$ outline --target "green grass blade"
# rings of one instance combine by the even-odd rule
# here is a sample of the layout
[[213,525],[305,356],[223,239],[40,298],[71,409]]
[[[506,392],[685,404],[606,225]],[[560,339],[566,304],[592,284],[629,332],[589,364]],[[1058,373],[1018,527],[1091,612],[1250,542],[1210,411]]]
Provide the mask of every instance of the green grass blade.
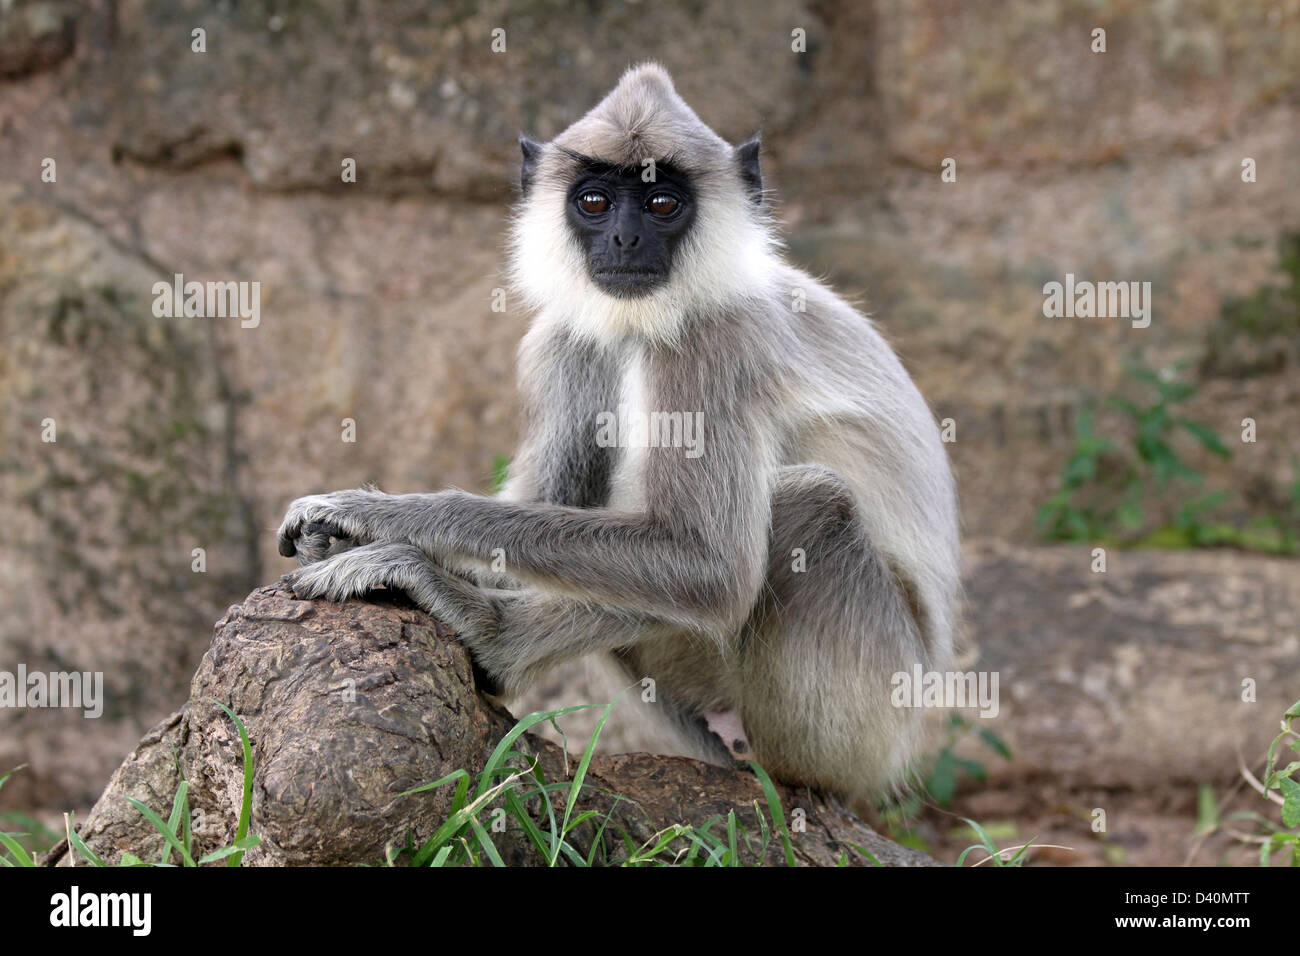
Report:
[[260,844],[261,840],[257,833],[247,835],[235,843],[207,854],[198,861],[199,865],[227,858],[234,853],[246,851]]
[[564,831],[565,835],[571,832],[582,823],[589,819],[599,816],[598,812],[594,810],[589,810],[583,812],[568,823],[565,827]]
[[[767,819],[756,799],[753,804],[759,824],[761,841],[758,851],[754,855],[756,861],[753,866],[761,866],[766,858],[766,853],[771,841],[771,831]],[[752,842],[747,838],[747,844],[753,854]]]
[[875,867],[882,867],[883,865],[874,854],[857,844],[849,842],[848,846],[854,849],[868,859]]
[[[564,813],[562,833],[566,836],[570,829],[569,820],[582,788],[588,768],[594,754],[598,738],[613,708],[629,688],[625,688],[606,705],[591,735],[574,775]],[[555,859],[551,858],[554,866]]]
[[464,780],[468,780],[469,776],[465,770],[461,769],[432,782],[427,783],[403,792],[397,796],[406,796],[439,788],[453,781]]
[[444,866],[453,848],[451,845],[445,845],[435,855],[429,865],[432,867],[437,868]]
[[766,797],[776,831],[782,842],[785,854],[787,865],[793,867],[798,865],[787,830],[783,809],[773,783],[764,769],[756,761],[747,761],[758,778]]
[[[233,710],[214,698],[208,699],[221,708],[233,721],[239,733],[243,751],[244,771],[243,792],[238,823],[234,842],[237,844],[247,835],[250,823],[253,776],[253,761],[250,741],[243,723]],[[242,853],[236,853],[227,858],[227,866],[239,866],[242,860]]]
[[406,792],[402,796],[434,789],[455,781],[456,787],[449,813],[448,819],[416,852],[413,858],[414,865],[421,866],[439,849],[445,845],[456,830],[448,826],[452,819],[457,819],[464,806],[470,780],[469,774],[461,768],[438,780]]
[[961,867],[970,852],[977,849],[987,849],[979,844],[974,844],[963,850],[957,859],[956,864],[957,867]]
[[[188,785],[187,781],[182,780],[179,785],[174,799],[171,813],[167,822],[168,830],[174,835],[178,835],[180,825],[184,817],[187,806],[187,797]],[[172,851],[169,846],[165,846],[161,853],[159,863],[168,863]],[[186,841],[186,850],[189,850],[188,841]]]
[[140,801],[131,797],[126,797],[127,801],[143,814],[150,824],[162,834],[167,843],[180,854],[186,866],[192,867],[196,864],[188,852],[172,833],[168,830],[166,825],[154,811]]
[[1019,866],[1023,865],[1023,859],[1029,848],[1033,846],[1034,842],[1037,838],[1037,834],[1018,850],[1006,864],[1008,866]]
[[0,788],[2,788],[9,778],[15,773],[27,767],[27,764],[21,764],[0,776]]
[[76,831],[73,815],[69,813],[67,825],[67,837],[70,844],[75,850],[97,867],[106,867],[105,862],[92,850],[86,844]]
[[34,867],[35,863],[25,850],[13,837],[18,836],[26,836],[26,834],[11,834],[0,832],[0,844],[4,845],[14,857],[18,865],[25,868]]
[[477,839],[485,854],[494,867],[502,868],[506,866],[489,835],[481,823],[475,817],[471,817],[469,823]]
[[[590,851],[587,860],[589,866],[594,865],[596,853],[604,847],[604,834],[607,829],[618,805],[628,799],[618,794],[609,794],[613,799],[613,803],[604,817],[593,838]],[[608,863],[608,852],[604,858]]]
[[491,779],[497,774],[514,742],[532,727],[539,723],[585,709],[591,709],[596,705],[577,705],[559,710],[535,712],[525,716],[504,736],[492,753],[480,775],[478,789],[476,795],[481,795],[491,784]]
[[488,803],[503,791],[512,786],[516,780],[530,771],[518,771],[476,798],[469,804],[452,814],[448,818],[416,856],[416,865],[422,865],[436,849],[454,838],[459,838],[465,847],[467,852],[473,855],[472,849],[462,831],[476,820],[475,815],[480,808]]
[[522,802],[515,791],[509,789],[505,794],[505,800],[508,811],[519,823],[527,838],[541,856],[548,857],[550,850],[545,836],[528,813]]
[[728,811],[727,825],[728,847],[729,858],[728,865],[733,866],[739,866],[738,842],[737,837],[737,823],[734,809]]

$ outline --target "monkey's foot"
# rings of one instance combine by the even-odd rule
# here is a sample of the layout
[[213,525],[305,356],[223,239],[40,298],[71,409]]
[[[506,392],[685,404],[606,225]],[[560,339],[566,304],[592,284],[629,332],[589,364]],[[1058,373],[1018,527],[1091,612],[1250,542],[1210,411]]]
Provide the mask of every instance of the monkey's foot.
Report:
[[710,730],[722,740],[733,758],[740,760],[753,759],[753,752],[745,733],[740,717],[734,710],[725,712],[706,712],[704,716]]
[[455,630],[458,638],[472,651],[495,638],[499,621],[494,607],[472,583],[439,567],[416,546],[402,543],[382,542],[356,546],[282,576],[282,581],[301,599],[325,598],[336,601],[363,596],[379,588],[402,590],[417,605]]

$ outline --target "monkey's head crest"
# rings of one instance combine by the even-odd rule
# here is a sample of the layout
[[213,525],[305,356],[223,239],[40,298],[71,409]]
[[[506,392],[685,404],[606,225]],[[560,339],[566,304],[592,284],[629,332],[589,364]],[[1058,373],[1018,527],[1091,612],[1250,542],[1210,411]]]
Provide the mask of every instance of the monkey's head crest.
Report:
[[711,165],[727,162],[731,147],[704,123],[676,92],[669,74],[657,64],[646,64],[627,71],[619,83],[597,106],[553,141],[558,148],[618,166],[641,166],[647,159],[671,163],[688,172],[698,172]]
[[[758,139],[734,147],[709,128],[677,93],[668,72],[656,63],[633,66],[598,104],[549,143],[540,144],[521,136],[523,197],[515,219],[511,245],[511,278],[529,305],[585,334],[604,339],[632,334],[670,340],[687,313],[722,309],[772,283],[776,242],[763,208]],[[648,203],[647,208],[679,211],[637,223],[626,220],[628,209]],[[645,249],[657,241],[668,248],[652,263],[639,262],[633,248]],[[654,190],[659,182],[677,189],[670,204]]]

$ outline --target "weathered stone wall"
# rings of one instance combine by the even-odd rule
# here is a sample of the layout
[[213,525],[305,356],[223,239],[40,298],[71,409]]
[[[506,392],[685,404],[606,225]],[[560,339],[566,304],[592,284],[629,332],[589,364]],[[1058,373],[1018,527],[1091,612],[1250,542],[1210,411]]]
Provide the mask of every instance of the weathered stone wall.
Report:
[[[1079,405],[1116,387],[1126,360],[1203,362],[1223,324],[1221,301],[1278,279],[1276,240],[1300,229],[1295,157],[1300,146],[1300,3],[1014,1],[999,5],[899,0],[700,4],[561,3],[292,2],[269,4],[17,0],[0,11],[0,666],[104,670],[110,706],[97,723],[49,713],[0,712],[0,770],[29,761],[2,793],[8,803],[87,805],[133,741],[178,704],[219,609],[282,567],[270,533],[293,496],[372,480],[397,493],[454,484],[481,490],[514,441],[513,351],[528,318],[516,308],[492,312],[521,130],[548,138],[587,109],[631,61],[661,59],[705,120],[733,140],[762,129],[767,175],[794,258],[868,304],[939,413],[957,420],[956,462],[968,534],[1029,542],[1034,510],[1054,485]],[[1300,416],[1295,333],[1257,346],[1283,359],[1216,374],[1198,397],[1195,414],[1229,435],[1246,414],[1258,418],[1262,437],[1213,474],[1268,497],[1291,480]],[[1070,271],[1082,278],[1152,281],[1155,317],[1147,330],[1116,320],[1043,318],[1041,285]],[[151,284],[171,276],[261,282],[261,321],[152,318]],[[1107,30],[1107,52],[1090,52],[1092,28]],[[357,183],[340,182],[343,158],[357,160]],[[1242,158],[1256,160],[1258,182],[1241,182]],[[207,549],[207,572],[191,571],[193,547]],[[57,422],[57,444],[39,440],[45,417]],[[957,182],[939,180],[944,157],[956,159]],[[341,442],[342,419],[356,420],[357,442]],[[793,29],[806,31],[807,53],[791,52]],[[194,28],[206,30],[206,53],[190,51]],[[57,182],[41,181],[43,159],[57,161]],[[495,27],[506,29],[506,51],[491,52]]]

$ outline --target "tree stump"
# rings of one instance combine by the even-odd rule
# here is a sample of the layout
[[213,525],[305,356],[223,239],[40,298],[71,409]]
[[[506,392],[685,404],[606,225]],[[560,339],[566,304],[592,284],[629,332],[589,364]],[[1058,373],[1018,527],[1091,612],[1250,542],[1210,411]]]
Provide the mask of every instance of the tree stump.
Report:
[[[180,781],[187,780],[195,857],[233,842],[243,790],[242,747],[236,727],[213,700],[226,704],[241,718],[251,739],[254,769],[251,826],[262,842],[243,856],[244,865],[379,865],[392,849],[421,844],[448,818],[454,786],[403,796],[404,792],[463,768],[474,777],[516,720],[477,691],[471,659],[449,629],[395,594],[339,603],[299,600],[283,587],[261,587],[217,622],[215,637],[192,681],[190,701],[150,731],[116,772],[78,832],[90,848],[111,864],[128,852],[144,860],[158,859],[165,845],[161,836],[125,798],[139,799],[166,820]],[[719,767],[683,757],[631,753],[593,758],[574,815],[590,809],[610,818],[605,835],[619,853],[622,830],[638,845],[672,823],[699,825],[720,816],[713,832],[724,835],[728,810],[752,836],[760,833],[755,801],[771,821],[762,787],[750,770]],[[800,865],[870,864],[852,845],[868,850],[882,865],[935,865],[928,855],[893,844],[848,812],[814,794],[777,785],[784,816],[791,823],[793,852]],[[540,737],[526,732],[513,748],[536,762],[548,782],[569,780],[579,761]],[[505,862],[519,866],[545,863],[517,823],[492,836]],[[585,855],[597,830],[591,820],[570,834],[570,841]],[[63,841],[46,856],[46,865],[82,863]],[[766,863],[783,863],[784,848],[775,835],[762,853]],[[547,813],[538,795],[525,805],[545,832]],[[479,812],[485,827],[497,802]],[[757,840],[746,862],[759,862]],[[551,798],[562,814],[565,793]]]

